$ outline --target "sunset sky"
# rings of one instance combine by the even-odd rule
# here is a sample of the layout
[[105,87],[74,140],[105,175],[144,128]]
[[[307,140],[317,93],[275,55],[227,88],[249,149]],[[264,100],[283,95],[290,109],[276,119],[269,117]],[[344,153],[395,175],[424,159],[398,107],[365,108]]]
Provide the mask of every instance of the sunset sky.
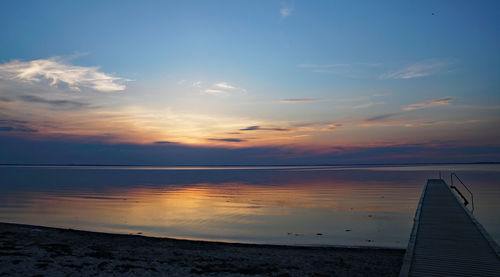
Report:
[[0,13],[0,163],[195,164],[273,164],[500,161],[500,3],[496,1],[374,1],[359,3],[347,1],[1,1]]

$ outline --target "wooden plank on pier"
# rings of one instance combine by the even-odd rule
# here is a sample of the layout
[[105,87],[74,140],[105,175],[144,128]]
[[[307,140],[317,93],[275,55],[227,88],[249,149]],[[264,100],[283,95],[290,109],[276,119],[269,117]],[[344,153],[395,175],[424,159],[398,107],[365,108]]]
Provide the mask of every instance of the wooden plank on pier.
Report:
[[429,179],[424,189],[418,206],[408,247],[399,277],[408,276],[500,276],[500,254],[499,247],[465,206],[461,203],[442,179]]

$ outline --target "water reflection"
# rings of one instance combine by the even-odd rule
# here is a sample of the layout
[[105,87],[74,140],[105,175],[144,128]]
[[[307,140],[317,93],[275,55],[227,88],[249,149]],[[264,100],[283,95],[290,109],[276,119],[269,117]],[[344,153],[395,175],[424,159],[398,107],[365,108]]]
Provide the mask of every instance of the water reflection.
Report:
[[[44,167],[0,167],[0,185],[3,193],[0,197],[0,221],[122,233],[142,233],[147,235],[197,239],[280,244],[367,245],[378,246],[405,247],[411,229],[413,216],[425,179],[435,177],[436,172],[429,169],[375,168],[302,167],[215,169],[199,167],[195,170],[168,168],[164,170],[160,168]],[[478,218],[496,239],[500,223],[495,215],[500,207],[493,198],[500,195],[496,181],[499,170],[480,171],[468,169],[459,174],[478,183],[473,189],[488,192],[477,196]]]

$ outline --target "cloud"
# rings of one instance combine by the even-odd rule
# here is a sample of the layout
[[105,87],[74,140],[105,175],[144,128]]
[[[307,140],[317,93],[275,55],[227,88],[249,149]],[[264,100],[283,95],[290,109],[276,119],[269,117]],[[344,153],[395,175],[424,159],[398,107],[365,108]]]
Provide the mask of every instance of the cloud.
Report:
[[449,124],[460,125],[464,124],[475,123],[480,122],[480,120],[466,120],[464,121],[436,121],[420,122],[410,123],[403,125],[406,127],[416,127],[429,126],[436,125]]
[[220,82],[222,83],[218,83],[214,84],[214,86],[219,88],[226,89],[235,89],[235,87],[225,82]]
[[167,144],[175,144],[175,142],[167,141],[157,141],[153,143],[158,144],[162,144],[160,145]]
[[451,97],[445,97],[445,98],[430,100],[425,102],[413,104],[411,104],[403,108],[403,110],[408,111],[414,110],[427,108],[429,107],[442,106],[451,105],[451,101],[455,98]]
[[6,119],[0,119],[0,132],[15,132],[30,133],[37,132],[37,130],[32,128],[27,125],[27,121],[18,120]]
[[298,103],[315,102],[321,101],[324,99],[316,98],[292,98],[288,99],[283,99],[278,102],[285,103]]
[[[402,108],[403,111],[383,114],[374,116],[366,119],[363,121],[368,124],[361,124],[366,125],[372,126],[374,122],[382,121],[387,119],[401,115],[413,110],[424,109],[430,107],[451,105],[451,101],[455,98],[451,97],[444,97],[446,98],[435,99],[420,103],[412,104]],[[430,121],[432,122],[414,123],[409,123],[404,126],[408,127],[412,127],[428,125],[443,124],[441,121]],[[399,120],[399,123],[395,122],[399,125],[403,124]],[[376,104],[383,104],[383,102],[373,103]],[[356,107],[360,107],[365,105],[354,106]]]
[[318,122],[304,122],[294,123],[290,126],[294,126],[293,130],[297,132],[313,132],[330,131],[338,128],[343,126],[343,124],[341,123],[334,123],[326,121],[320,121]]
[[202,82],[200,81],[195,81],[197,82],[193,82],[192,85],[194,87],[201,88],[202,86]]
[[78,109],[90,107],[88,103],[76,101],[68,100],[49,100],[38,96],[30,95],[23,95],[19,97],[20,99],[26,102],[37,103],[45,104],[49,105],[53,107],[65,109]]
[[207,94],[216,95],[227,94],[227,92],[225,91],[214,89],[207,89],[203,91],[205,92],[203,93]]
[[289,3],[283,3],[281,8],[280,10],[280,14],[282,18],[285,18],[291,15],[293,10],[293,5]]
[[0,126],[0,132],[38,132],[36,131],[38,130],[27,127],[20,127],[4,126]]
[[[0,136],[0,145],[2,145],[2,155],[0,155],[0,163],[91,164],[140,165],[156,165],[160,166],[173,165],[225,165],[229,164],[238,165],[296,165],[377,163],[450,162],[498,161],[500,157],[500,147],[495,144],[446,143],[438,143],[434,141],[425,141],[421,143],[407,142],[400,142],[391,144],[352,146],[337,145],[325,148],[330,151],[313,152],[303,147],[245,147],[241,148],[233,147],[197,147],[186,145],[173,145],[161,147],[148,144],[114,144],[90,142],[47,140],[30,140],[16,137]],[[169,181],[174,183],[185,182],[187,177],[190,183],[200,183],[204,177],[197,175],[184,175]],[[245,178],[254,177],[257,183],[259,176],[244,173]],[[221,180],[227,181],[226,175]],[[367,180],[374,176],[366,176]]]
[[444,61],[428,60],[424,61],[410,65],[398,70],[380,75],[379,78],[382,79],[408,79],[424,77],[432,75],[437,73],[444,68],[450,65],[452,63]]
[[4,79],[19,80],[25,82],[39,82],[43,80],[49,81],[51,86],[56,86],[60,84],[67,85],[71,90],[78,91],[84,88],[89,88],[95,90],[104,92],[121,91],[127,87],[122,83],[129,80],[122,78],[113,76],[99,71],[99,67],[89,67],[69,65],[61,59],[57,57],[53,57],[48,59],[41,59],[29,61],[22,61],[16,60],[2,64],[0,64],[0,79]]
[[369,102],[369,103],[357,105],[352,107],[355,109],[359,109],[366,108],[373,106],[374,104],[373,102]]
[[370,107],[374,105],[381,105],[386,103],[382,101],[383,102],[370,102],[363,104],[353,106],[352,108],[357,109],[361,109]]
[[374,116],[366,119],[363,121],[370,122],[371,122],[383,120],[397,116],[403,113],[399,112],[395,112],[397,113],[390,113]]
[[339,123],[334,123],[332,124],[328,124],[326,128],[324,129],[327,130],[331,130],[338,129],[338,128],[343,126],[343,124]]
[[247,140],[235,138],[209,138],[206,140],[212,141],[229,142],[244,142]]
[[378,77],[380,74],[380,68],[384,64],[376,63],[378,64],[368,63],[336,63],[314,64],[303,63],[295,65],[299,68],[306,69],[316,73],[322,73],[338,75],[343,77],[359,79],[360,78],[369,78]]
[[196,82],[192,84],[194,85],[193,86],[203,89],[202,93],[206,94],[215,95],[225,95],[230,94],[234,92],[240,92],[245,93],[246,91],[245,89],[237,87],[226,82],[223,82],[215,83],[211,86],[210,87],[202,86],[202,82]]
[[276,131],[291,131],[291,129],[285,128],[273,128],[257,126],[251,126],[241,129],[238,130],[240,131],[252,131],[259,130]]

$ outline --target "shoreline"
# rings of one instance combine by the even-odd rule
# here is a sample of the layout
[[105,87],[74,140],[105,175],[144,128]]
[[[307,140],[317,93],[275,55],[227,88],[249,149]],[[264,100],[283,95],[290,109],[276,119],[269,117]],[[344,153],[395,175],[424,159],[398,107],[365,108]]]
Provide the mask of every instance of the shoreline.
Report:
[[400,250],[405,252],[406,248],[402,247],[376,246],[362,245],[322,244],[279,244],[251,242],[242,242],[232,241],[201,239],[190,238],[166,237],[145,235],[141,233],[118,233],[102,231],[94,231],[90,230],[48,226],[27,224],[10,222],[0,222],[0,231],[2,224],[11,225],[16,225],[22,227],[44,229],[66,230],[69,231],[93,233],[100,234],[124,236],[136,236],[155,239],[164,239],[178,241],[184,241],[204,243],[215,243],[235,245],[245,246],[268,247],[287,247],[310,248],[333,248],[346,249],[389,250]]
[[116,234],[9,223],[0,223],[0,276],[25,275],[48,275],[52,276],[79,275],[104,275],[199,276],[209,275],[216,276],[382,276],[398,276],[405,250],[375,247],[274,245],[220,242],[152,237],[133,234]]

